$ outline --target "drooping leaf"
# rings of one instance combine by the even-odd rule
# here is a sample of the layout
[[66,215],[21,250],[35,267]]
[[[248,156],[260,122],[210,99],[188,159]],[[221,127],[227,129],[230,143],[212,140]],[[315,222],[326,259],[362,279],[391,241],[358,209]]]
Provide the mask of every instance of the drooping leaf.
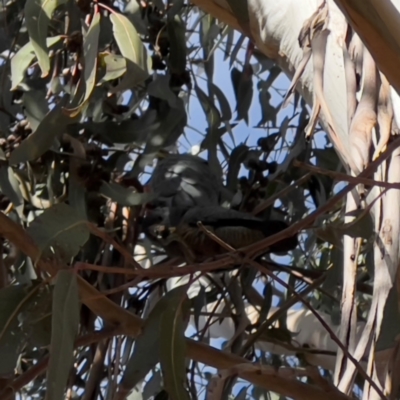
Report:
[[251,68],[246,68],[242,71],[240,71],[236,68],[232,68],[231,73],[231,77],[236,99],[237,120],[244,119],[248,125],[248,111],[249,111],[253,96],[253,88],[252,73]]
[[113,27],[113,31],[114,37],[123,56],[125,57],[127,70],[122,80],[116,87],[111,90],[115,92],[133,87],[143,82],[148,76],[148,63],[147,52],[135,28],[128,18],[121,14],[114,11],[110,16]]
[[25,110],[25,114],[30,124],[32,131],[35,131],[45,116],[49,111],[48,104],[45,97],[46,93],[43,91],[35,90],[31,90],[33,91],[24,92],[22,100]]
[[248,146],[244,145],[240,145],[234,149],[231,154],[229,161],[229,166],[227,176],[227,186],[232,192],[236,192],[238,180],[238,176],[241,166],[241,164],[245,159],[249,150]]
[[[19,84],[23,81],[25,73],[28,68],[34,59],[35,55],[33,47],[31,42],[29,42],[22,47],[21,47],[11,60],[11,70],[12,86],[11,90],[15,90]],[[47,48],[51,49],[55,45],[64,37],[59,35],[52,37],[46,39],[46,44]]]
[[3,164],[0,168],[0,189],[3,194],[8,197],[8,199],[12,202],[15,207],[17,207],[23,204],[23,199],[21,191],[17,180],[14,175],[13,169]]
[[214,69],[214,52],[216,47],[214,47],[214,42],[219,32],[219,28],[217,22],[215,18],[209,14],[205,14],[201,20],[200,27],[200,41],[201,47],[203,51],[203,59],[207,61],[203,63],[204,70],[207,78],[207,83],[213,81]]
[[158,124],[156,129],[148,133],[147,137],[146,146],[143,155],[147,155],[156,152],[160,149],[173,145],[183,133],[187,122],[187,115],[182,98],[177,97],[177,102],[175,107],[170,107],[167,102],[162,102],[159,107],[157,115],[157,120]]
[[261,118],[257,125],[259,127],[263,126],[270,122],[272,123],[272,126],[276,126],[277,117],[278,109],[271,105],[270,101],[271,99],[271,95],[269,91],[264,82],[260,81],[257,85],[258,90],[259,94],[259,101],[261,112]]
[[66,270],[60,270],[57,275],[56,283],[53,294],[52,321],[52,328],[49,365],[47,372],[47,383],[46,400],[60,399],[64,397],[64,393],[74,357],[74,344],[78,331],[79,323],[80,309],[78,289],[75,272]]
[[24,162],[35,160],[52,147],[56,136],[62,134],[67,124],[75,122],[77,119],[70,118],[62,112],[62,108],[68,102],[69,96],[65,95],[57,105],[46,115],[38,126],[35,132],[33,133],[20,144],[11,154],[8,162],[12,165]]
[[186,298],[186,287],[182,286],[174,289],[169,292],[168,306],[162,315],[160,321],[161,323],[159,332],[160,348],[160,360],[165,389],[166,389],[170,397],[174,399],[185,400],[189,400],[190,397],[186,388],[186,362],[185,364],[186,351],[184,313],[184,302]]
[[228,101],[222,90],[217,86],[211,82],[211,86],[213,90],[213,92],[217,98],[220,107],[221,115],[221,119],[224,121],[230,121],[232,117],[232,114],[229,102]]
[[207,119],[208,125],[211,128],[218,128],[221,122],[220,114],[214,103],[198,85],[195,85],[195,90],[199,100]]
[[127,188],[112,182],[110,183],[103,181],[103,182],[99,190],[100,194],[115,201],[119,204],[123,206],[135,206],[144,204],[154,199],[154,195],[147,193],[139,193],[135,192],[131,189]]
[[227,37],[224,50],[224,62],[230,56],[231,52],[231,48],[233,43],[235,32],[231,27],[227,26]]
[[242,47],[243,43],[246,38],[246,37],[243,33],[238,40],[237,40],[233,50],[230,56],[229,67],[232,68],[233,63],[236,61],[238,54]]
[[100,13],[98,12],[94,14],[94,15],[89,28],[83,40],[84,69],[84,78],[86,86],[85,96],[84,97],[83,102],[87,101],[89,98],[95,85],[96,72],[97,66],[98,48],[100,29]]
[[51,316],[52,306],[52,298],[53,294],[52,287],[48,286],[38,290],[35,295],[31,297],[30,301],[25,304],[23,308],[23,312],[21,318],[23,321],[21,328],[27,339],[27,346],[31,349],[41,347],[49,346],[51,342],[51,330],[52,320]]
[[81,218],[79,214],[71,207],[63,203],[59,203],[47,209],[37,217],[33,221],[28,228],[28,232],[40,249],[44,255],[51,254],[51,249],[53,249],[57,257],[67,262],[78,253],[81,247],[86,243],[89,238],[89,231],[87,227],[87,221]]
[[38,60],[38,62],[42,72],[42,77],[46,77],[48,75],[50,68],[50,62],[46,40],[48,35],[48,27],[55,9],[61,5],[66,3],[66,0],[27,0],[25,4],[25,21],[31,44]]
[[167,101],[170,107],[176,107],[178,101],[177,97],[171,89],[170,84],[170,75],[164,75],[158,74],[153,80],[147,87],[147,91],[150,96],[153,96],[161,99]]
[[24,339],[19,326],[18,318],[18,313],[15,314],[12,320],[10,319],[18,306],[24,298],[26,293],[24,287],[21,285],[13,285],[0,289],[0,330],[1,334],[0,341],[0,351],[1,355],[0,360],[0,376],[6,376],[12,374],[16,366]]

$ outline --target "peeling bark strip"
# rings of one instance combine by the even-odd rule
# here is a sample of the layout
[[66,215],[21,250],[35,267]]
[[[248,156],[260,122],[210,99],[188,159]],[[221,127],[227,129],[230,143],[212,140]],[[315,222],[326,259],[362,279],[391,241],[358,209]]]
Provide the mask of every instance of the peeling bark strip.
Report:
[[356,169],[354,173],[359,174],[369,164],[370,158],[370,152],[372,141],[372,130],[375,126],[377,121],[376,109],[377,105],[377,71],[375,63],[371,55],[368,50],[364,47],[363,56],[363,85],[361,98],[350,126],[349,138],[351,147],[350,154],[354,160]]
[[377,116],[379,128],[379,140],[373,155],[373,161],[387,148],[387,144],[389,140],[391,134],[392,128],[392,123],[394,114],[393,109],[393,105],[391,99],[390,89],[390,85],[388,81],[384,75],[380,73],[381,86],[380,87],[378,103],[378,116]]
[[357,72],[357,67],[350,53],[351,53],[350,47],[354,39],[355,34],[352,31],[350,26],[348,26],[347,36],[351,36],[349,43],[346,45],[347,39],[343,46],[342,52],[343,50],[344,69],[346,82],[347,102],[347,107],[348,125],[350,126],[352,120],[357,106],[357,100],[356,96],[357,90],[357,80],[356,76]]
[[286,106],[294,92],[296,86],[304,72],[312,53],[313,65],[313,82],[314,86],[313,99],[313,106],[309,122],[305,130],[305,135],[307,138],[312,135],[318,122],[318,119],[321,109],[325,117],[330,136],[332,140],[339,150],[341,154],[350,167],[354,170],[354,165],[347,149],[343,144],[338,134],[330,111],[325,99],[323,89],[323,81],[325,61],[325,57],[327,42],[327,38],[330,32],[327,28],[329,20],[329,10],[327,2],[324,0],[318,8],[304,24],[301,30],[298,38],[300,47],[303,49],[303,57],[298,67],[295,72],[293,79],[282,104],[282,108]]

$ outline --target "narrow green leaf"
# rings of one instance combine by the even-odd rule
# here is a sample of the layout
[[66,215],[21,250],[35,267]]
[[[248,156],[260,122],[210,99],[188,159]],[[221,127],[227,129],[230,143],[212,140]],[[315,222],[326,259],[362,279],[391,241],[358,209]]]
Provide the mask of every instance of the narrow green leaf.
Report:
[[217,98],[220,108],[221,113],[221,117],[223,121],[230,121],[232,117],[232,114],[230,105],[226,97],[221,89],[217,86],[211,82],[211,85],[213,92]]
[[186,286],[181,286],[169,292],[170,296],[167,309],[161,316],[161,323],[159,332],[160,342],[160,360],[165,387],[171,399],[182,400],[189,400],[190,397],[186,388],[186,365],[185,361],[186,353],[185,329],[183,303],[186,299]]
[[25,4],[25,21],[31,44],[38,60],[38,62],[42,72],[42,77],[46,77],[48,75],[50,68],[50,62],[46,40],[48,33],[48,27],[55,9],[61,5],[66,3],[66,0],[27,0]]
[[52,327],[49,364],[47,371],[47,388],[45,400],[56,400],[63,398],[65,389],[72,365],[74,357],[74,342],[78,333],[80,310],[79,296],[76,276],[73,271],[65,270],[58,271],[58,273],[53,295],[52,320]]
[[23,197],[17,180],[14,175],[12,168],[4,165],[0,167],[0,189],[3,194],[7,196],[10,201],[12,202],[15,207],[17,207],[23,204]]
[[221,122],[220,114],[218,110],[212,101],[198,85],[195,85],[195,90],[198,97],[200,103],[206,116],[208,124],[210,128],[218,128]]
[[113,182],[109,183],[104,181],[103,182],[98,192],[105,197],[110,198],[115,201],[119,204],[123,206],[135,206],[144,204],[150,201],[154,198],[154,194],[144,193],[140,193],[134,192],[132,189],[126,188]]
[[21,331],[19,327],[18,317],[18,312],[10,322],[9,320],[26,295],[25,288],[21,285],[13,285],[0,290],[0,331],[2,331],[0,339],[0,352],[1,356],[0,361],[0,376],[6,376],[14,372],[24,339]]
[[[28,68],[34,59],[35,55],[33,47],[31,42],[29,42],[22,47],[21,47],[11,60],[11,72],[12,86],[11,90],[15,90],[19,84],[23,81],[25,73]],[[50,49],[62,39],[62,35],[46,38],[46,46]]]
[[229,166],[227,176],[227,186],[232,192],[236,192],[237,188],[239,171],[241,167],[241,163],[245,160],[249,150],[248,146],[244,145],[240,145],[233,149],[229,161]]
[[243,33],[238,40],[237,40],[230,56],[229,67],[232,68],[233,63],[236,61],[238,54],[242,47],[244,41],[246,37]]
[[51,148],[57,135],[61,135],[68,123],[72,123],[76,121],[76,119],[70,118],[62,112],[62,107],[66,105],[69,97],[66,94],[59,103],[46,115],[38,126],[35,132],[33,133],[20,144],[11,154],[8,162],[12,165],[24,162],[35,160]]
[[174,92],[171,90],[170,83],[170,78],[171,78],[169,74],[162,75],[158,73],[149,84],[147,87],[147,91],[148,95],[156,97],[161,99],[167,101],[170,107],[174,107],[177,105],[178,99]]
[[49,112],[48,103],[46,99],[46,94],[44,90],[32,90],[24,93],[22,99],[25,111],[25,114],[30,124],[32,131],[35,131],[47,113]]
[[51,255],[52,248],[57,257],[63,260],[68,261],[78,253],[82,246],[86,243],[89,238],[89,231],[87,227],[87,221],[82,218],[73,208],[63,203],[59,203],[47,209],[41,214],[33,220],[28,229],[28,233],[39,247],[43,253]]
[[231,78],[233,85],[234,90],[237,104],[236,108],[237,114],[237,120],[244,119],[248,125],[248,114],[252,100],[253,96],[253,88],[252,73],[250,68],[245,69],[241,71],[236,68],[232,68],[231,73]]
[[159,329],[159,316],[156,309],[155,310],[156,314],[150,314],[143,327],[142,333],[136,340],[133,352],[126,366],[126,369],[122,378],[120,391],[124,393],[129,393],[148,373],[159,361],[159,346],[157,333]]
[[95,85],[96,72],[97,68],[98,45],[99,41],[100,27],[100,13],[98,12],[94,14],[92,21],[88,30],[83,40],[84,68],[84,78],[86,85],[86,89],[83,104],[89,99]]
[[227,37],[224,52],[224,62],[230,55],[235,33],[236,31],[230,27],[227,27],[228,31],[227,32]]
[[127,70],[125,76],[117,87],[112,90],[113,92],[133,87],[144,81],[148,76],[148,65],[147,52],[135,28],[128,18],[121,14],[114,11],[110,16],[113,27],[113,31],[114,37],[122,54],[126,59]]

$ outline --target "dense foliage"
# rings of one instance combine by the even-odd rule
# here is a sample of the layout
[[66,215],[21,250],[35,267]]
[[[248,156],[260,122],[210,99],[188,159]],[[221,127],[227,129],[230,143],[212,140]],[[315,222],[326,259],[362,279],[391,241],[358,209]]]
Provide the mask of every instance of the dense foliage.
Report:
[[[190,315],[193,317],[186,334],[197,341],[224,347],[228,352],[265,365],[294,367],[307,365],[302,349],[296,346],[296,334],[285,329],[286,309],[306,301],[307,307],[330,314],[337,322],[340,309],[341,237],[344,233],[370,239],[372,228],[367,215],[363,212],[352,226],[341,223],[344,212],[340,195],[334,202],[329,199],[341,188],[334,183],[341,180],[341,164],[322,132],[309,139],[303,133],[309,114],[304,102],[296,95],[291,106],[280,109],[285,93],[280,68],[254,48],[248,39],[181,0],[167,6],[162,2],[12,1],[3,6],[1,32],[0,166],[1,209],[8,216],[8,226],[1,220],[0,326],[0,398],[123,399],[134,388],[130,398],[267,398],[266,390],[237,379],[237,371],[221,374],[216,380],[216,369],[207,367],[207,361],[189,350],[190,359],[183,356],[187,350],[183,336]],[[165,279],[181,275],[177,266],[167,264],[161,253],[143,234],[140,223],[144,206],[152,197],[145,187],[157,159],[167,152],[195,152],[208,160],[208,164],[233,195],[232,207],[267,218],[278,217],[292,223],[300,234],[300,245],[286,257],[268,256],[260,267],[245,265],[225,273],[219,272],[221,259],[205,266],[187,266],[186,274],[208,266],[213,278],[207,280],[207,286],[166,284]],[[231,336],[217,341],[208,338],[208,323],[199,324],[199,317],[211,318],[218,308],[218,320],[230,319]],[[370,261],[367,256],[360,257],[360,309],[368,308]],[[261,352],[255,344],[260,341],[278,344],[295,351],[296,357]],[[138,320],[130,320],[130,315],[148,319],[140,333]],[[258,310],[258,317],[246,315],[249,304]],[[271,306],[279,306],[280,312],[267,319]],[[222,82],[215,78],[218,69],[228,77]],[[161,298],[148,314],[149,300]],[[216,304],[214,311],[204,312],[206,304]],[[190,301],[183,301],[185,292],[190,292]],[[210,357],[209,367],[220,365]],[[225,272],[235,261],[225,262]],[[324,212],[310,214],[324,206]]]

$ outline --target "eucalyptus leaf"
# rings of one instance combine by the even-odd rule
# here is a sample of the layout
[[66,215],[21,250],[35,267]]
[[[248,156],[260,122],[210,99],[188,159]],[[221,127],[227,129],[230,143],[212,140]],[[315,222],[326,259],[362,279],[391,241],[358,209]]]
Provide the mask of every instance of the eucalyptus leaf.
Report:
[[161,314],[159,335],[160,345],[160,361],[165,388],[172,399],[190,400],[189,394],[186,388],[186,363],[185,361],[186,353],[185,330],[186,326],[184,322],[184,304],[186,300],[186,286],[181,286],[171,290],[168,294],[168,300],[166,310]]
[[52,206],[46,210],[32,221],[27,231],[40,249],[44,256],[52,254],[52,248],[55,253],[56,257],[68,262],[76,255],[89,238],[89,231],[87,225],[87,221],[82,218],[73,208],[64,203],[60,203]]
[[248,125],[248,113],[252,102],[253,94],[253,86],[252,75],[251,70],[247,68],[240,72],[237,68],[232,68],[231,73],[231,77],[234,90],[236,98],[236,102],[237,120],[241,120],[244,119]]
[[66,0],[27,0],[24,7],[25,20],[26,26],[29,34],[29,38],[42,72],[42,77],[46,77],[50,70],[50,62],[46,40],[48,35],[48,27],[52,17],[53,12],[61,5],[66,3]]
[[[16,54],[12,57],[11,62],[11,75],[12,81],[11,86],[12,86],[11,90],[15,90],[19,84],[23,81],[26,71],[34,59],[35,57],[34,49],[31,42],[29,42],[19,49]],[[52,48],[56,44],[63,38],[62,34],[57,36],[51,37],[46,39],[46,45],[48,49]]]
[[155,76],[153,81],[148,84],[147,90],[148,94],[155,97],[159,98],[168,102],[169,106],[173,108],[177,106],[178,101],[177,97],[171,89],[170,84],[170,75],[163,75],[159,74]]
[[18,181],[15,177],[14,173],[11,167],[8,167],[3,164],[0,168],[0,189],[3,194],[8,197],[8,199],[12,202],[15,207],[18,207],[23,204],[23,197],[19,185]]
[[232,113],[231,110],[230,105],[225,95],[221,89],[217,86],[215,84],[211,83],[211,85],[213,92],[217,98],[220,107],[221,115],[221,119],[224,121],[230,121],[232,117]]
[[57,275],[56,283],[53,294],[52,321],[52,328],[49,365],[47,369],[47,388],[45,400],[60,399],[64,397],[66,386],[74,358],[74,344],[78,331],[80,315],[80,308],[79,295],[77,281],[75,272],[67,270],[60,270]]
[[57,135],[62,134],[67,125],[76,121],[76,119],[69,117],[62,112],[62,108],[67,104],[69,98],[66,94],[59,103],[49,111],[38,126],[35,132],[33,133],[20,144],[10,155],[9,162],[12,165],[35,160],[51,148]]
[[20,285],[13,285],[0,289],[0,329],[1,333],[0,342],[0,352],[1,356],[0,361],[0,376],[7,376],[13,374],[20,352],[22,349],[24,338],[20,329],[18,319],[18,312],[13,316],[17,308],[25,297],[26,293],[24,286]]
[[[135,387],[140,380],[144,379],[148,373],[160,360],[160,345],[161,341],[160,334],[162,327],[162,319],[165,314],[172,305],[171,302],[175,301],[177,289],[169,292],[156,303],[154,307],[150,312],[148,317],[145,321],[143,326],[141,335],[137,337],[133,352],[128,362],[121,381],[121,389],[123,393],[127,393]],[[182,299],[182,286],[178,291],[181,295],[180,299]]]
[[246,159],[249,150],[248,146],[244,145],[240,145],[233,149],[229,161],[229,166],[227,176],[227,186],[232,192],[236,192],[238,181],[238,176],[241,166],[242,162]]
[[25,114],[30,124],[32,131],[35,131],[45,116],[49,111],[48,104],[45,97],[46,95],[45,91],[31,90],[33,91],[24,92],[22,100],[25,110]]
[[[124,88],[132,87],[144,81],[148,76],[148,63],[147,52],[136,30],[130,20],[122,14],[114,12],[109,16],[113,26],[113,31],[114,37],[122,54],[126,59],[127,71],[121,83],[112,91],[115,92]],[[129,85],[126,85],[123,81],[125,80],[129,81]]]
[[88,100],[92,92],[95,85],[96,74],[97,66],[98,48],[100,29],[100,13],[98,12],[93,14],[94,15],[89,28],[83,40],[84,71],[84,77],[86,88],[85,95],[83,101],[84,102]]

